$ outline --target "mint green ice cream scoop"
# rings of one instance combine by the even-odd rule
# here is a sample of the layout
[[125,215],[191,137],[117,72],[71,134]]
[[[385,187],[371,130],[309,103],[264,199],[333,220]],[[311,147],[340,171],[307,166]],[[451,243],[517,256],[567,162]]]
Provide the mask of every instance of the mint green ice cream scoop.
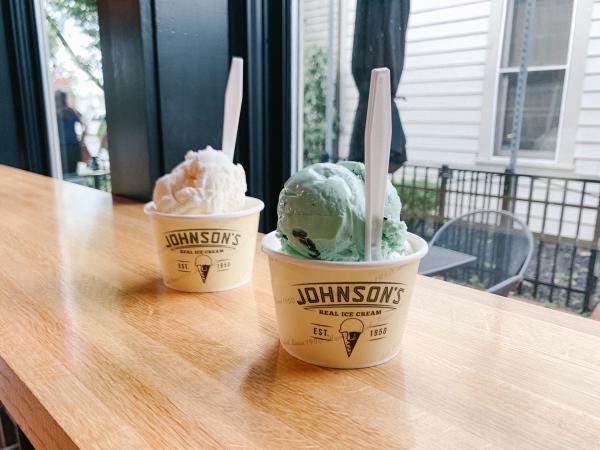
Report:
[[[341,162],[336,164],[330,163],[322,163],[311,165],[294,174],[285,184],[279,196],[277,229],[282,243],[282,249],[289,254],[309,258],[334,261],[364,261],[365,207],[365,166],[360,162]],[[382,256],[387,259],[406,254],[408,250],[406,224],[400,220],[401,202],[395,188],[388,180],[385,200],[382,242]]]

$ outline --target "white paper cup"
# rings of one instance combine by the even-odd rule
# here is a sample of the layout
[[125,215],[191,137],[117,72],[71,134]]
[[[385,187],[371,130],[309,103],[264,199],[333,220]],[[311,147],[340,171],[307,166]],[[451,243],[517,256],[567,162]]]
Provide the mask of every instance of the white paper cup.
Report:
[[151,218],[164,284],[174,289],[189,292],[212,292],[226,290],[241,286],[251,279],[260,211],[264,208],[263,201],[247,196],[243,210],[223,213],[199,215],[182,215],[157,212],[152,201],[144,205],[144,211]]
[[420,259],[428,252],[428,245],[422,238],[410,233],[408,239],[414,251],[409,255],[390,260],[366,262],[335,262],[305,259],[288,255],[282,252],[279,240],[273,231],[262,240],[262,249],[269,257],[272,284],[281,344],[288,353],[303,361],[321,366],[336,368],[362,368],[384,363],[398,354]]

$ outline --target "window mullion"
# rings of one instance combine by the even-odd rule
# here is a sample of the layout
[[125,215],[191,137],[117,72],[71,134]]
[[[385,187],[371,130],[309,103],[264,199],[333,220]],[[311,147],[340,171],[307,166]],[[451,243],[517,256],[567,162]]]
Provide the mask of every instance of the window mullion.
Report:
[[[554,71],[564,70],[568,69],[566,65],[546,65],[548,66],[541,65],[536,66],[528,66],[528,72]],[[501,73],[519,73],[519,67],[506,67],[504,68],[500,68],[499,71]]]

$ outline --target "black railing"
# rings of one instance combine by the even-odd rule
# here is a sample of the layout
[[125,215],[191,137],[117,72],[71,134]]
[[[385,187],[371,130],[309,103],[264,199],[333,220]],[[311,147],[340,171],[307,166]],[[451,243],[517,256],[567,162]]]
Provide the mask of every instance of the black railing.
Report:
[[0,450],[34,450],[33,446],[23,432],[15,423],[9,415],[4,406],[0,402]]
[[110,172],[103,170],[99,170],[91,173],[82,175],[73,174],[64,174],[62,178],[66,181],[108,192],[111,192],[111,177]]
[[403,218],[411,230],[429,240],[444,221],[477,209],[501,209],[510,211],[527,223],[536,238],[534,254],[518,293],[524,296],[544,301],[551,305],[565,306],[587,314],[600,300],[600,294],[596,277],[600,234],[600,180],[565,178],[473,170],[407,165],[394,175],[394,181],[403,202]]

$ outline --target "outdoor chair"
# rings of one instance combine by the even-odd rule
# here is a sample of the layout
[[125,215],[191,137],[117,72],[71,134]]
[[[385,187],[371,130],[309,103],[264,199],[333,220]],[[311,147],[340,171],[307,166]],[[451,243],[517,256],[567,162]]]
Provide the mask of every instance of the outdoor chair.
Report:
[[453,219],[443,225],[435,234],[430,242],[431,250],[428,256],[436,260],[427,262],[424,257],[425,266],[438,265],[442,270],[429,270],[428,274],[440,273],[448,280],[470,285],[497,294],[506,295],[523,281],[524,275],[532,255],[534,243],[532,234],[526,224],[509,212],[500,210],[476,210]]

